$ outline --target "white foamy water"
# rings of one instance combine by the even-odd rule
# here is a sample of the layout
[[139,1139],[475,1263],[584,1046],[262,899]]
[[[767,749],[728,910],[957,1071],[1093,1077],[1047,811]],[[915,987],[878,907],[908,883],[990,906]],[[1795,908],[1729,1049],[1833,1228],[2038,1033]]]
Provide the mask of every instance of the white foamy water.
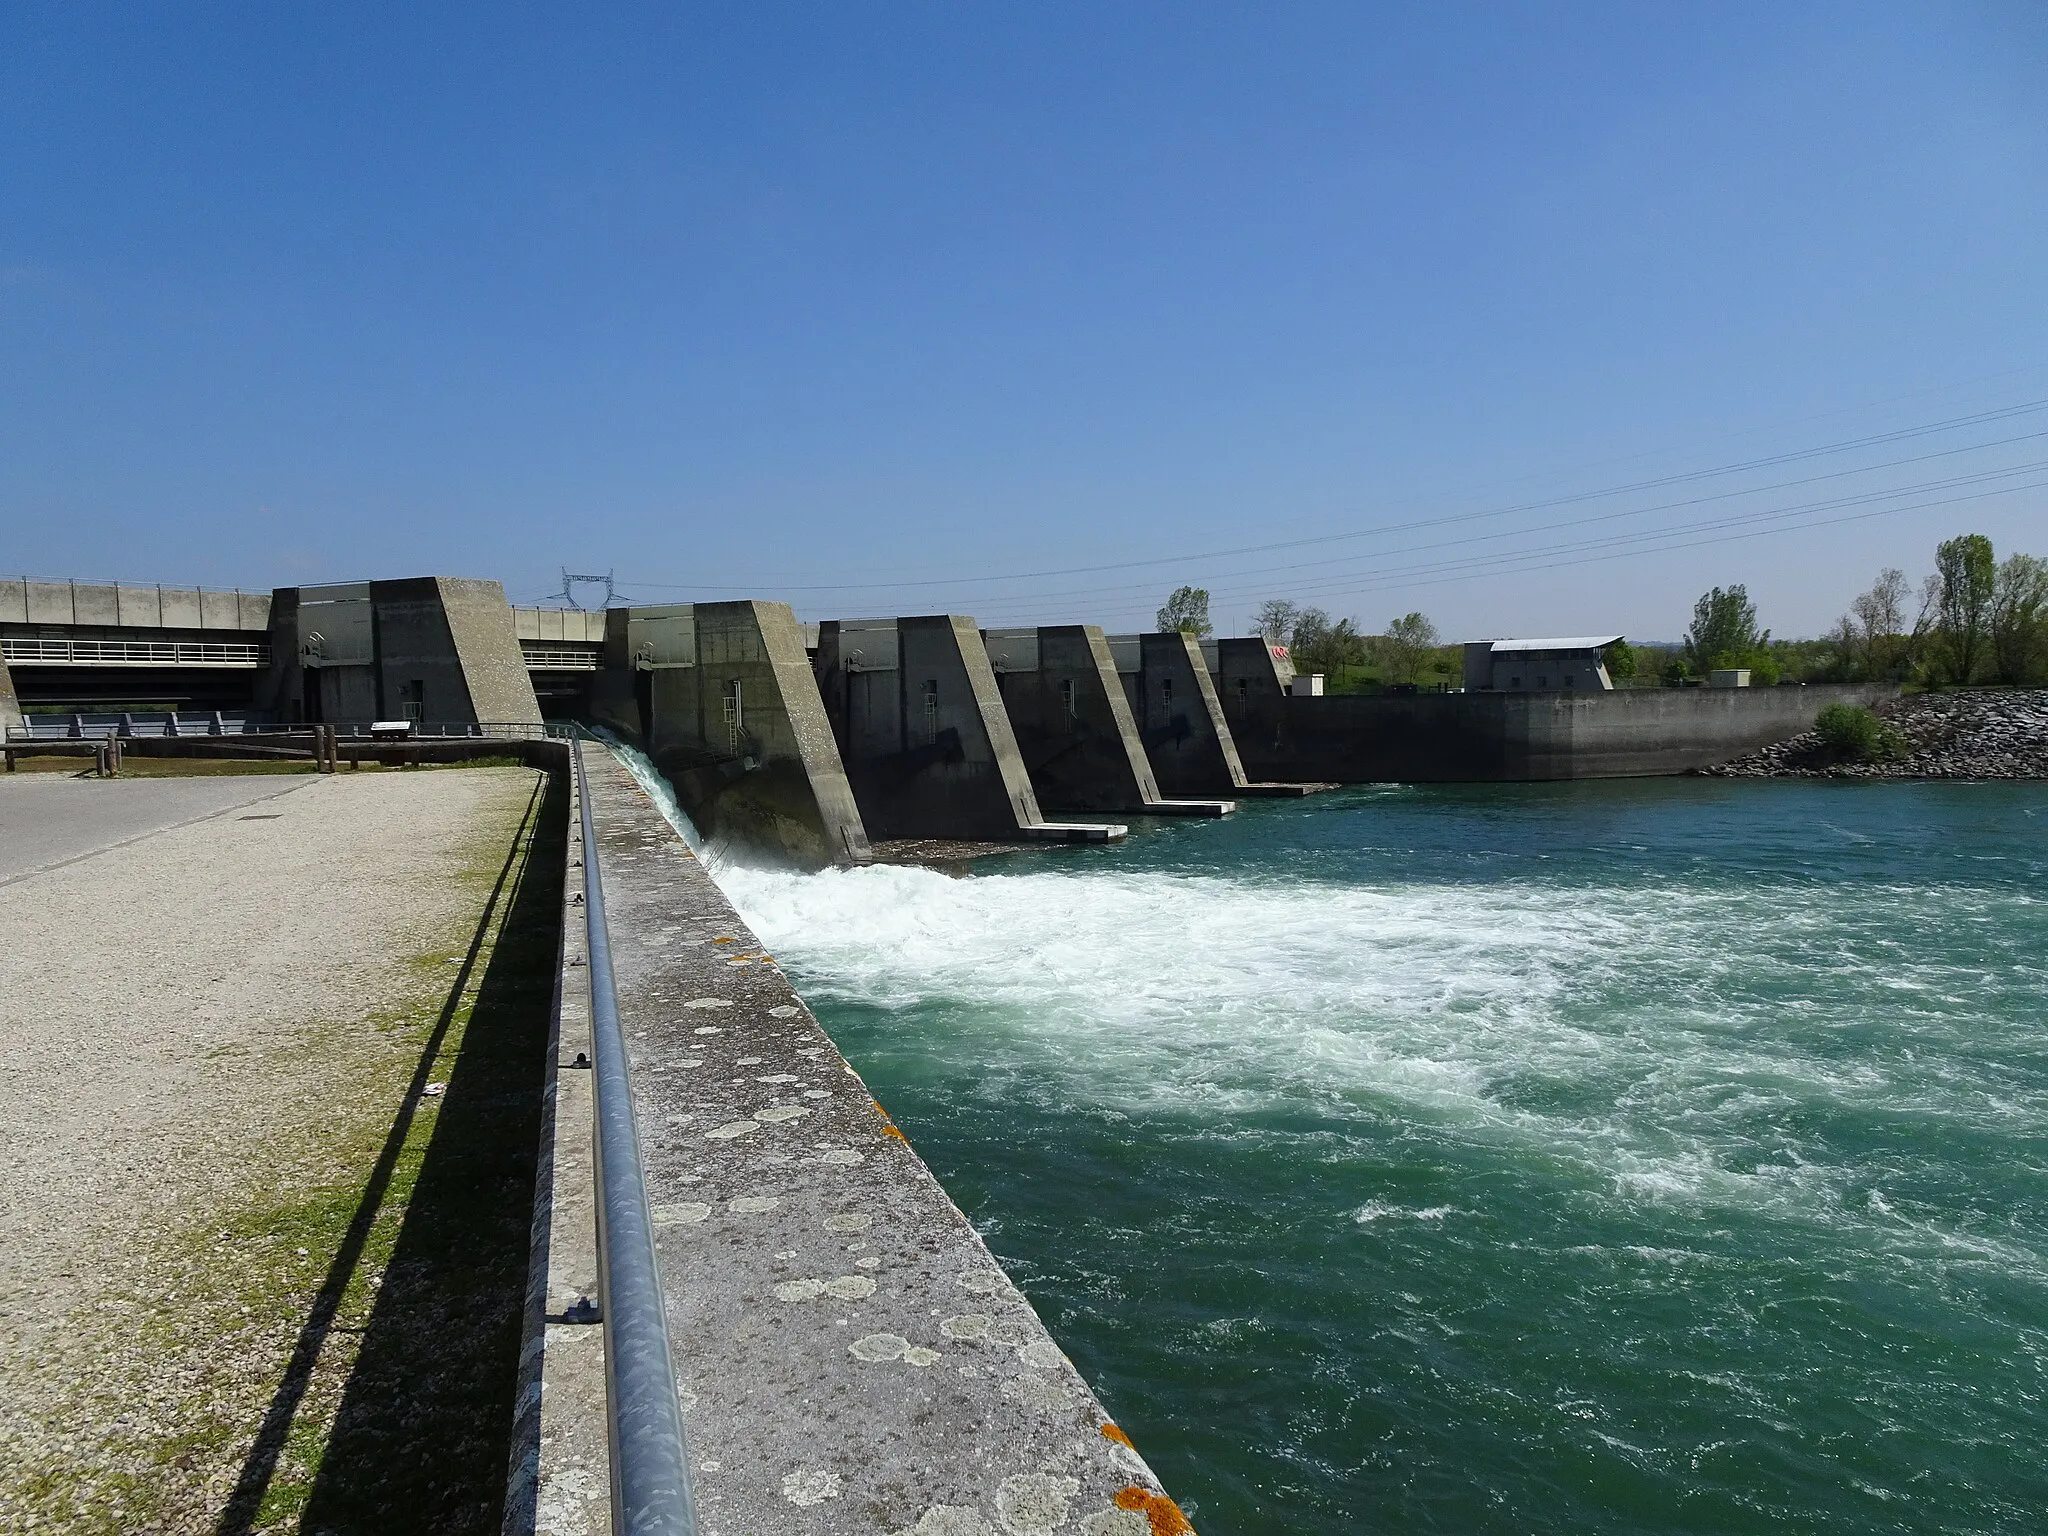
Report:
[[[727,866],[719,883],[815,1003],[851,1002],[903,1016],[906,1029],[945,1029],[933,1048],[968,1052],[1076,1109],[1219,1118],[1304,1111],[1337,1132],[1358,1116],[1426,1123],[1431,1135],[1509,1142],[1573,1163],[1622,1201],[1731,1203],[1829,1223],[1886,1224],[1902,1239],[1913,1234],[1863,1191],[1887,1169],[1861,1166],[1782,1128],[1813,1106],[1909,1111],[1973,1126],[2014,1114],[2048,1125],[2037,1096],[1992,1107],[1980,1078],[1916,1056],[1941,1049],[1950,1021],[1897,999],[1899,983],[1955,993],[1959,978],[1804,948],[1799,915],[1736,894],[1662,890],[1646,912],[1643,891],[1523,885],[1412,884],[1378,888],[1091,869],[951,878],[916,868],[871,868],[804,876]],[[1857,1029],[1896,1033],[1895,1047],[1841,1053],[1836,1037]],[[1912,896],[1884,892],[1888,923],[1911,922]]]
[[[1622,1202],[1730,1204],[1792,1218],[1878,1229],[1908,1247],[1982,1246],[1980,1239],[1899,1218],[1881,1189],[1898,1170],[1805,1134],[1812,1113],[1908,1114],[1967,1133],[2048,1127],[2048,1105],[2032,1081],[2004,1084],[1953,1049],[1982,1027],[1972,1003],[1985,978],[1902,950],[1896,935],[1974,919],[1969,894],[1896,887],[1800,891],[1519,881],[1349,884],[1290,877],[1268,865],[1240,877],[1122,869],[1107,860],[1032,869],[960,879],[918,868],[878,867],[804,875],[721,864],[715,878],[816,1007],[847,1003],[895,1016],[936,1052],[971,1061],[1018,1093],[1070,1112],[1182,1116],[1195,1132],[1252,1117],[1287,1117],[1341,1143],[1349,1126],[1407,1124],[1430,1136],[1519,1148],[1578,1170],[1575,1178]],[[1442,1211],[1363,1208],[1356,1220],[1442,1220]],[[673,808],[666,786],[641,759],[641,779]]]

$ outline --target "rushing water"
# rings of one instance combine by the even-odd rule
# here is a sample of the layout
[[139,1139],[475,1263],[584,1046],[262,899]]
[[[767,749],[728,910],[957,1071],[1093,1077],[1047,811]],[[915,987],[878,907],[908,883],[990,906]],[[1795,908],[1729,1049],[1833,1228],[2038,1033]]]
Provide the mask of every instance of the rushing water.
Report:
[[724,886],[1205,1532],[2048,1530],[2048,791],[2040,787],[1669,782],[1455,789],[1366,789],[1246,809],[1226,823],[1154,823],[1121,849],[1007,856],[964,880],[898,867],[804,877],[725,868]]

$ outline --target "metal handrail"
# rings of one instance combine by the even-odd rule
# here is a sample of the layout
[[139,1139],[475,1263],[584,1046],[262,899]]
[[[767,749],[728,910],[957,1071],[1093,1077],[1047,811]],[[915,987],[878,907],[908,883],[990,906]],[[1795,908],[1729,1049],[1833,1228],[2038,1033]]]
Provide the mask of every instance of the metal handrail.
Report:
[[613,1527],[622,1536],[694,1536],[696,1526],[681,1414],[631,1095],[623,1030],[619,1016],[596,837],[580,739],[571,743],[581,815],[592,1027],[600,1297],[604,1328]]

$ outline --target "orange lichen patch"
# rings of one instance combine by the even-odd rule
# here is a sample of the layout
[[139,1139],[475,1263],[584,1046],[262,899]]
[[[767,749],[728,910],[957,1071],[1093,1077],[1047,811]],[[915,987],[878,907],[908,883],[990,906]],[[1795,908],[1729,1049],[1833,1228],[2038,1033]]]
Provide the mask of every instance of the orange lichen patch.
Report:
[[737,942],[732,936],[719,936],[714,938],[713,942],[723,944]]
[[1167,1496],[1133,1485],[1118,1491],[1113,1501],[1117,1507],[1142,1513],[1146,1518],[1153,1536],[1192,1536],[1193,1528],[1176,1503]]
[[1114,1423],[1105,1423],[1100,1428],[1100,1433],[1102,1437],[1130,1449],[1135,1450],[1135,1446],[1127,1433]]
[[907,1144],[907,1138],[895,1124],[890,1123],[885,1125],[883,1129],[885,1134],[890,1135]]

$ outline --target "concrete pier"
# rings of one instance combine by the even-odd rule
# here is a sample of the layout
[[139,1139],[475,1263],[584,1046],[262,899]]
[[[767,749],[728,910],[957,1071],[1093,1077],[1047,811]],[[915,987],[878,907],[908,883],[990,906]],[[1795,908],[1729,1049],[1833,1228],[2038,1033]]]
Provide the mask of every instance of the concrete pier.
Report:
[[821,624],[816,661],[819,686],[865,822],[877,838],[940,838],[1002,842],[1099,842],[1120,839],[1125,827],[1046,820],[979,631],[971,617],[940,615],[893,619],[832,621]]
[[1171,632],[1111,637],[1109,645],[1160,788],[1169,796],[1296,797],[1316,792],[1326,784],[1253,780],[1247,775],[1199,640],[1193,635]]
[[[988,1250],[630,774],[605,754],[585,750],[659,1255],[702,1536],[788,1531],[906,1536],[995,1536],[995,1532],[1135,1536],[1188,1530],[1185,1520]],[[550,1440],[540,1447],[537,1508],[589,1514],[590,1459],[564,1459]],[[546,1329],[543,1352],[585,1348],[585,1337],[562,1324]],[[563,1533],[604,1529],[588,1520],[537,1527]]]
[[988,630],[983,636],[1003,702],[1031,780],[1043,804],[1055,811],[1216,817],[1235,809],[1232,800],[1167,799],[1161,794],[1103,632],[1098,626],[1070,625]]
[[674,787],[685,810],[711,840],[809,869],[862,862],[870,857],[869,835],[816,686],[802,631],[786,603],[737,601],[624,608],[608,611],[603,669],[591,683],[591,712],[597,720],[646,751]]

